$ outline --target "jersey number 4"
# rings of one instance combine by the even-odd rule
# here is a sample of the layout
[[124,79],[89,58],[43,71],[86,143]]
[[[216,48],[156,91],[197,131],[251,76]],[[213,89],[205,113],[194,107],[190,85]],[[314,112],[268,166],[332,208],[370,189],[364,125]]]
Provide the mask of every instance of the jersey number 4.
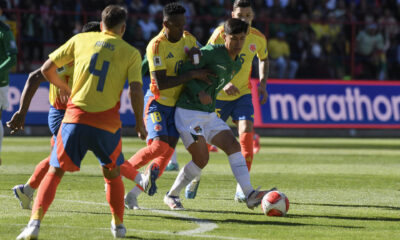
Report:
[[103,61],[103,63],[101,69],[102,70],[97,70],[96,67],[96,65],[99,53],[94,53],[96,54],[92,55],[89,68],[89,72],[95,76],[99,77],[99,79],[97,87],[97,91],[101,92],[103,91],[106,78],[109,67],[110,62],[108,61]]

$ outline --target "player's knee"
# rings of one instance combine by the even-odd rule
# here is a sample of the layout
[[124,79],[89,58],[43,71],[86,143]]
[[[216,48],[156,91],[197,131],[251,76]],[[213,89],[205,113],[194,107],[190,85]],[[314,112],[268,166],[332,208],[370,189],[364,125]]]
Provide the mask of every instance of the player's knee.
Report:
[[120,174],[120,168],[119,166],[112,169],[109,169],[105,167],[102,168],[103,172],[103,176],[107,179],[112,179],[117,178]]
[[163,141],[153,141],[151,145],[151,149],[154,155],[160,156],[167,153],[167,152],[170,147],[168,143]]

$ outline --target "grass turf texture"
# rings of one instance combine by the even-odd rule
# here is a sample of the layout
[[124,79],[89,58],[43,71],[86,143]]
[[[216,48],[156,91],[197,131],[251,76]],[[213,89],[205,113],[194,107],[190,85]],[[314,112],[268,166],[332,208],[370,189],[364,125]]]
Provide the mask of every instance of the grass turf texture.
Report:
[[[240,204],[233,201],[236,183],[230,169],[227,158],[221,150],[217,153],[211,153],[209,165],[205,168],[196,199],[187,201],[181,193],[184,206],[187,210],[174,215],[161,200],[175,179],[177,172],[166,172],[158,182],[158,193],[152,197],[142,194],[139,198],[139,205],[150,210],[126,210],[124,222],[128,230],[127,237],[133,239],[308,239],[400,239],[400,140],[381,139],[261,138],[262,149],[255,157],[251,173],[252,184],[266,189],[275,186],[287,195],[290,201],[290,209],[286,218],[265,217],[259,207],[253,211],[246,208],[245,204]],[[93,154],[89,152],[85,158],[80,172],[65,175],[58,189],[55,200],[46,215],[41,226],[40,239],[113,239],[109,230],[111,219],[105,197],[104,184],[99,165]],[[49,154],[49,138],[30,138],[8,137],[4,139],[2,154],[3,164],[0,168],[0,239],[14,239],[29,220],[30,211],[21,209],[10,189],[15,185],[25,183],[37,163]],[[127,159],[135,152],[145,143],[135,138],[123,138],[123,151]],[[180,168],[191,158],[180,143],[177,149]],[[127,191],[134,186],[132,182],[124,180]],[[208,227],[214,230],[201,232]]]

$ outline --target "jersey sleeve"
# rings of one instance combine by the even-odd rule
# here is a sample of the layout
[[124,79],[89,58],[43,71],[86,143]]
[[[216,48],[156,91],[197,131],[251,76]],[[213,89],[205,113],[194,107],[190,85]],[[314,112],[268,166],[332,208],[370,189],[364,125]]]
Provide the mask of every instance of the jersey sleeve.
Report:
[[264,60],[269,57],[268,56],[267,41],[265,37],[260,37],[260,47],[261,48],[257,49],[257,56],[260,60]]
[[221,26],[217,28],[216,28],[208,41],[207,44],[214,44],[212,45],[220,44],[224,44],[224,41],[222,37],[223,31],[223,27]]
[[15,65],[17,61],[17,56],[16,58],[17,53],[17,49],[15,41],[13,35],[11,31],[7,31],[4,37],[2,45],[4,46],[5,53],[7,57],[4,62],[0,62],[0,73],[4,72],[2,71],[7,71]]
[[79,33],[78,35],[76,35],[70,39],[64,44],[49,55],[49,59],[56,64],[57,67],[61,67],[73,61],[74,59],[75,40],[79,37]]
[[150,72],[162,70],[166,70],[167,69],[165,52],[169,52],[162,49],[162,43],[158,40],[157,40],[147,46],[146,52],[148,63],[149,68]]
[[128,83],[137,82],[142,84],[142,72],[141,74],[142,68],[142,59],[140,54],[138,50],[135,49],[134,53],[132,57],[132,63],[129,68],[128,71]]

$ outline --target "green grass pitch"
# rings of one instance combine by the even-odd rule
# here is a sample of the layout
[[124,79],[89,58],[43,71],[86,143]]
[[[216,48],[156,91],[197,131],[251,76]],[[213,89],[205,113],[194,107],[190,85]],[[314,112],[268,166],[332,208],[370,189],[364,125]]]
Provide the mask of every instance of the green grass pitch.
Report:
[[[152,197],[142,194],[139,198],[139,203],[145,210],[126,210],[124,219],[128,239],[319,239],[400,239],[400,139],[347,139],[315,138],[261,138],[262,150],[255,155],[251,175],[251,180],[254,187],[261,186],[265,189],[275,186],[287,195],[290,201],[290,209],[286,218],[263,216],[261,209],[249,210],[245,205],[233,201],[236,184],[226,156],[221,152],[211,154],[209,164],[203,171],[203,175],[196,199],[187,200],[181,195],[186,211],[178,212],[169,211],[162,199],[175,179],[177,172],[166,172],[158,182],[158,193]],[[67,173],[60,184],[54,201],[42,223],[40,233],[40,239],[113,239],[109,229],[111,219],[104,191],[104,183],[99,165],[93,154],[89,152],[83,161],[81,171],[73,174]],[[29,219],[30,211],[21,209],[10,189],[15,185],[25,183],[29,177],[37,163],[49,154],[49,138],[29,137],[6,137],[3,143],[2,156],[3,164],[0,168],[0,239],[15,239]],[[123,138],[123,151],[127,159],[145,144],[136,138]],[[177,148],[180,168],[191,158],[180,142]],[[127,190],[135,185],[125,178],[124,182]]]

